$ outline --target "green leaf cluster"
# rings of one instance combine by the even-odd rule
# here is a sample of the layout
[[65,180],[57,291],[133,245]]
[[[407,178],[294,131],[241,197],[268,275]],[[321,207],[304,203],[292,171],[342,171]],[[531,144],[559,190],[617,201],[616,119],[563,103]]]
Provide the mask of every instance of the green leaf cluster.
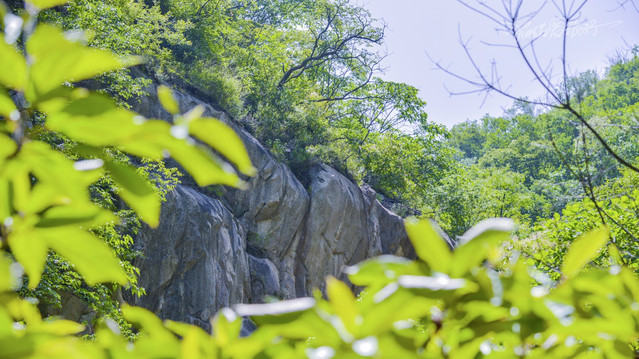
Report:
[[[92,34],[88,40],[89,45],[123,54],[143,55],[147,60],[146,67],[150,76],[188,87],[200,97],[223,109],[239,120],[280,160],[285,161],[299,178],[305,179],[310,164],[317,161],[329,163],[350,177],[368,183],[388,197],[405,201],[414,207],[422,206],[427,185],[436,182],[452,161],[451,149],[440,140],[447,134],[445,128],[428,123],[423,101],[414,87],[379,79],[384,27],[363,7],[347,0],[333,1],[282,0],[257,2],[160,0],[156,1],[80,0],[67,5],[61,10],[50,10],[42,17],[72,31],[83,29]],[[131,76],[121,72],[106,75],[107,92],[132,104],[148,80],[143,76]]]
[[[130,325],[124,321],[115,298],[121,288],[128,287],[135,294],[142,294],[144,290],[136,286],[138,271],[131,263],[136,254],[131,250],[132,237],[139,226],[139,217],[153,227],[158,224],[161,197],[175,185],[174,170],[167,170],[160,161],[171,155],[189,171],[200,185],[219,183],[241,187],[242,182],[231,164],[240,172],[250,176],[254,171],[240,138],[226,125],[216,119],[201,117],[202,111],[196,108],[185,114],[179,113],[169,89],[162,88],[162,101],[174,115],[172,123],[142,117],[117,105],[110,99],[74,85],[104,73],[137,64],[140,59],[133,57],[118,57],[107,51],[86,47],[73,35],[46,24],[34,25],[38,10],[58,6],[60,2],[47,2],[43,0],[28,5],[29,12],[22,22],[0,1],[0,14],[4,36],[0,43],[0,59],[8,72],[3,71],[0,80],[0,240],[3,257],[12,262],[10,279],[24,273],[22,289],[19,282],[6,284],[2,289],[7,305],[19,305],[18,309],[7,309],[6,320],[42,322],[35,308],[19,309],[33,304],[13,298],[6,290],[19,289],[22,296],[40,298],[42,307],[59,302],[62,294],[76,295],[99,315],[115,319],[124,333],[131,337]],[[64,333],[76,333],[79,325],[69,326],[60,321]],[[144,165],[139,169],[131,165],[132,158]],[[19,336],[19,331],[11,330],[3,333]],[[29,336],[23,345],[35,339]]]

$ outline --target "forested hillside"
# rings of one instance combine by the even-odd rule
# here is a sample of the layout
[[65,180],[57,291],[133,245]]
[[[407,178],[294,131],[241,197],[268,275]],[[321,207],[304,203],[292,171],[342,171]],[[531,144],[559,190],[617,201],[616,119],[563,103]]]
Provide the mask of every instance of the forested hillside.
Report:
[[[413,85],[382,80],[386,26],[357,2],[346,0],[274,0],[270,1],[202,0],[0,0],[0,358],[368,358],[583,357],[617,358],[639,356],[639,250],[639,161],[639,50],[637,46],[612,61],[602,76],[591,70],[563,80],[551,106],[522,97],[499,117],[489,115],[448,128],[429,121],[427,102]],[[211,322],[192,326],[163,318],[171,309],[161,298],[157,314],[128,304],[150,295],[140,283],[140,233],[160,226],[162,202],[176,197],[217,220],[216,206],[231,218],[231,196],[239,216],[231,229],[208,222],[199,223],[180,206],[169,203],[183,218],[171,236],[184,237],[191,226],[209,247],[200,254],[188,243],[182,248],[164,248],[170,258],[160,258],[158,277],[169,277],[164,261],[176,272],[217,250],[229,236],[235,247],[214,254],[232,268],[234,256],[257,261],[268,272],[294,268],[287,295],[261,298],[268,303],[250,304],[228,301],[216,312],[199,313]],[[268,232],[268,238],[255,235],[274,221],[267,214],[287,196],[295,197],[305,210],[287,208],[304,226]],[[232,286],[252,269],[242,267],[203,283],[152,283],[176,291],[187,302],[220,280]],[[281,192],[259,196],[259,210],[244,207],[240,191],[260,176],[284,178]],[[266,247],[287,251],[301,242],[300,265],[287,256],[278,261],[261,252]],[[75,322],[59,318],[71,300],[89,309]],[[322,184],[339,183],[348,195],[321,198]],[[325,219],[354,240],[333,239],[319,223]],[[520,5],[504,6],[515,30]],[[268,159],[269,173],[259,173],[255,154]],[[191,251],[190,263],[174,263],[180,250]],[[406,217],[404,232],[401,218],[389,212],[382,203]],[[357,209],[337,203],[354,199]],[[213,227],[223,234],[207,237]],[[296,293],[314,296],[292,299]]]
[[[260,2],[210,1],[172,1],[147,2],[81,0],[42,15],[43,20],[55,22],[67,30],[88,29],[89,45],[114,51],[119,54],[140,55],[145,57],[145,68],[164,81],[189,88],[238,119],[277,156],[288,164],[295,174],[303,176],[310,162],[319,161],[331,163],[358,180],[364,180],[390,196],[398,198],[416,198],[424,194],[419,187],[438,178],[440,173],[450,165],[450,156],[440,140],[446,133],[443,127],[427,121],[426,104],[418,95],[418,91],[410,85],[385,81],[380,78],[380,63],[383,57],[384,24],[372,18],[366,9],[349,1],[307,1],[291,0]],[[141,93],[145,80],[134,78],[126,70],[105,76],[108,85],[107,91],[121,100],[126,101]]]
[[[457,150],[455,157],[459,164],[454,172],[444,177],[443,186],[438,189],[439,196],[433,201],[436,214],[444,227],[454,233],[461,234],[479,220],[492,217],[511,217],[520,225],[517,234],[525,251],[536,257],[548,268],[556,268],[561,260],[562,247],[574,237],[605,224],[609,224],[615,238],[622,246],[628,260],[634,258],[637,232],[637,173],[622,165],[611,156],[589,130],[568,112],[560,109],[548,110],[524,103],[517,103],[501,117],[486,117],[456,125],[451,129],[448,144]],[[639,156],[637,136],[638,130],[639,57],[636,46],[627,58],[619,59],[610,66],[601,79],[592,70],[570,79],[572,101],[618,156],[633,161]],[[544,237],[548,242],[538,240]]]

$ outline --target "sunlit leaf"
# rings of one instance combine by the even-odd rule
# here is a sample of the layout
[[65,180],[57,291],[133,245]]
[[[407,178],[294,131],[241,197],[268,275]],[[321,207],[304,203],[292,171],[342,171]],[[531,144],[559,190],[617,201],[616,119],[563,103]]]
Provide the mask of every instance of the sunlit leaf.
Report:
[[8,237],[8,242],[12,253],[16,259],[23,267],[29,278],[28,288],[35,289],[39,283],[44,267],[47,255],[48,248],[46,239],[40,235],[37,231],[28,230],[17,231]]
[[67,40],[60,30],[50,25],[42,24],[37,27],[27,43],[27,50],[34,60],[30,73],[30,86],[26,93],[30,100],[34,101],[68,81],[78,81],[90,78],[103,73],[139,63],[139,60],[132,59],[125,61],[119,59],[108,51],[87,48],[79,43]]
[[20,54],[11,46],[5,43],[4,40],[0,39],[0,70],[0,84],[4,85],[12,89],[21,90],[25,88],[26,78],[26,63],[24,57]]
[[[0,88],[0,116],[4,116],[6,120],[11,119],[12,116],[16,117],[16,112],[17,110],[15,105],[11,98],[8,94],[4,89]],[[17,118],[13,118],[14,121]]]
[[70,1],[68,0],[27,0],[27,1],[39,9],[43,10],[49,8],[65,4],[66,3]]
[[356,329],[358,325],[357,320],[358,315],[359,315],[354,295],[348,286],[344,283],[331,276],[327,280],[326,287],[326,291],[333,309],[341,320],[345,328],[352,334],[356,334]]
[[405,288],[418,289],[428,289],[433,291],[446,290],[454,290],[462,288],[466,285],[466,281],[463,279],[454,279],[442,274],[434,277],[402,275],[398,279],[398,284]]
[[[74,166],[75,162],[57,151],[53,150],[48,144],[37,141],[33,141],[24,144],[21,149],[19,159],[24,164],[28,166],[28,172],[31,172],[39,181],[39,185],[55,187],[61,196],[65,197],[66,203],[84,203],[88,201],[88,186],[98,180],[101,173],[100,169],[89,171],[77,171]],[[25,209],[33,206],[27,203],[22,206]]]
[[56,206],[49,209],[42,214],[39,221],[35,226],[41,228],[74,225],[88,229],[96,226],[105,224],[118,220],[114,215],[98,206],[91,203],[86,203],[85,205],[73,206]]
[[213,331],[215,334],[215,340],[220,346],[224,347],[239,337],[242,325],[242,321],[232,309],[228,308],[224,308],[217,312],[212,321]]
[[127,137],[117,140],[118,145],[126,152],[133,155],[144,157],[156,160],[161,160],[166,156],[170,155],[169,147],[170,149],[177,140],[170,135],[170,125],[164,121],[154,120],[148,120],[138,126],[136,130]]
[[242,186],[243,183],[230,167],[214,159],[213,154],[208,152],[200,146],[183,141],[177,142],[173,141],[169,149],[171,156],[178,161],[195,180],[201,186],[205,186],[213,184],[220,184],[238,187]]
[[472,268],[478,265],[488,259],[492,259],[495,254],[499,252],[499,244],[509,238],[511,232],[514,228],[514,221],[504,218],[496,218],[482,221],[470,229],[462,236],[458,246],[453,253],[453,259],[454,263],[451,266],[450,275],[453,277],[460,277],[466,274]]
[[[0,19],[4,18],[9,12],[9,10],[4,2],[0,1]],[[0,24],[3,24],[3,22],[4,21],[0,20]]]
[[[9,210],[26,212],[25,210],[29,205],[30,201],[31,179],[28,166],[23,162],[18,159],[14,159],[4,164],[3,169],[11,174],[9,181],[9,190],[8,197],[12,202],[8,204],[10,209]],[[23,155],[24,151],[18,154]]]
[[127,305],[123,305],[121,309],[126,319],[131,322],[138,324],[139,328],[152,334],[161,333],[167,333],[167,331],[164,327],[161,319],[156,316],[150,311],[144,308]]
[[334,325],[328,321],[325,317],[321,317],[315,310],[305,310],[276,315],[267,315],[253,316],[252,318],[261,330],[259,331],[265,331],[271,335],[280,336],[294,340],[306,340],[312,336],[318,345],[336,346],[341,342],[340,336],[336,330]]
[[94,146],[105,146],[117,144],[125,138],[132,136],[142,129],[133,122],[137,115],[131,111],[117,107],[112,100],[104,96],[96,94],[92,94],[66,103],[60,109],[57,104],[49,102],[40,108],[49,113],[46,125],[52,130],[61,132],[73,139]]
[[0,223],[4,224],[4,223],[12,214],[11,192],[10,183],[8,179],[0,177],[0,198],[4,200],[0,200]]
[[178,114],[180,111],[179,106],[173,95],[173,94],[170,88],[164,85],[161,85],[157,87],[158,98],[162,106],[170,113],[174,115]]
[[203,141],[217,151],[227,159],[237,166],[239,171],[249,176],[256,175],[256,170],[253,166],[242,141],[232,128],[217,119],[209,118],[200,118],[192,121],[189,126],[192,135]]
[[508,218],[493,218],[491,219],[483,220],[471,228],[460,237],[459,244],[461,246],[465,245],[473,241],[485,241],[488,237],[485,235],[492,232],[503,233],[507,233],[514,230],[514,222]]
[[437,232],[428,220],[418,220],[413,218],[405,221],[406,230],[419,258],[426,262],[432,270],[444,273],[447,271],[452,262],[452,255],[445,241]]
[[2,133],[0,133],[0,164],[3,162],[6,157],[14,153],[16,153],[15,152],[17,148],[17,144],[9,137]]
[[[182,356],[180,357],[185,359],[190,358],[196,359],[201,358],[208,358],[212,357],[217,349],[214,345],[212,337],[208,333],[198,326],[168,320],[164,322],[165,327],[174,332],[182,338],[180,347]],[[217,331],[215,336],[217,337]]]
[[173,333],[163,326],[162,321],[153,313],[146,309],[127,305],[123,305],[121,309],[123,315],[126,320],[136,325],[141,335],[136,342],[135,349],[146,357],[154,358],[179,358],[181,353],[178,339]]
[[274,340],[279,335],[274,331],[270,331],[260,330],[253,333],[249,336],[233,342],[228,345],[225,349],[225,354],[232,358],[258,358],[264,349],[272,347]]
[[620,276],[627,290],[631,295],[634,300],[634,302],[639,303],[639,281],[633,272],[629,269],[625,267],[621,268]]
[[370,307],[368,311],[362,313],[364,320],[361,327],[362,335],[379,335],[392,329],[397,322],[412,319],[421,318],[430,313],[436,301],[424,296],[417,296],[410,292],[401,288],[380,300],[376,300],[375,305]]
[[21,273],[17,273],[16,269],[18,265],[12,261],[8,256],[1,252],[0,257],[0,291],[6,291],[15,289],[19,281]]
[[349,277],[350,281],[354,284],[360,286],[373,286],[377,283],[384,285],[391,280],[395,280],[399,275],[406,274],[418,274],[415,263],[403,257],[385,255],[366,260],[356,265],[345,268],[345,272]]
[[144,221],[152,227],[156,227],[159,223],[160,208],[161,206],[160,199],[149,183],[132,167],[110,161],[106,161],[105,165],[107,169],[119,186],[119,190],[118,194],[132,209],[136,211]]
[[594,259],[601,248],[605,245],[609,238],[609,234],[608,229],[604,227],[588,233],[574,241],[566,253],[562,267],[562,273],[567,278],[573,277],[579,273],[587,263]]
[[613,243],[612,243],[608,245],[608,248],[609,254],[614,263],[614,264],[621,265],[624,263],[622,256],[617,246]]
[[187,112],[177,118],[178,123],[179,122],[184,122],[188,124],[198,119],[200,119],[206,110],[204,106],[201,105],[197,105]]
[[35,330],[40,333],[44,333],[60,335],[72,335],[77,334],[81,332],[85,329],[84,325],[68,320],[57,319],[59,320],[44,321],[36,327],[31,329]]
[[83,277],[87,283],[91,285],[99,283],[109,282],[118,283],[124,285],[128,283],[128,279],[126,274],[119,261],[115,256],[111,248],[101,240],[89,232],[73,227],[60,227],[58,228],[50,228],[37,230],[38,235],[47,239],[48,246],[67,259],[74,265],[76,269]]
[[311,309],[316,303],[315,299],[311,298],[299,298],[295,299],[271,303],[261,304],[237,304],[233,306],[233,310],[240,316],[273,316],[293,314],[302,312]]

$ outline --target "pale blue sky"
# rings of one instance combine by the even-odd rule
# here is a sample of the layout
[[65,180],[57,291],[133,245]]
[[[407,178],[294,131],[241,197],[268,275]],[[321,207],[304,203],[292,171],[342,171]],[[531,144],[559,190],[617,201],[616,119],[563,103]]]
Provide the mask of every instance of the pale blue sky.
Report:
[[[427,109],[429,120],[449,126],[470,119],[477,119],[488,113],[495,116],[502,115],[502,109],[510,106],[513,102],[497,94],[490,95],[482,106],[484,96],[475,94],[450,97],[446,89],[453,91],[464,91],[472,89],[465,84],[435,69],[425,54],[426,50],[434,58],[454,71],[472,77],[474,72],[459,43],[458,28],[466,41],[470,38],[470,48],[479,64],[489,69],[491,61],[495,59],[504,80],[502,84],[509,85],[514,93],[535,98],[542,96],[544,92],[532,81],[532,75],[522,70],[522,61],[512,49],[484,45],[479,41],[502,42],[510,40],[505,34],[496,32],[494,24],[453,0],[362,0],[365,7],[369,9],[374,17],[384,19],[387,26],[386,45],[389,55],[384,63],[387,70],[384,79],[408,83],[420,89],[420,95],[428,102]],[[579,24],[569,37],[567,58],[570,72],[575,73],[591,69],[603,72],[608,63],[608,58],[618,50],[627,48],[626,44],[639,44],[639,14],[633,9],[618,9],[616,0],[590,0],[583,9]],[[537,51],[540,63],[547,64],[552,62],[555,68],[554,73],[559,74],[559,62],[561,47],[560,37],[555,35],[557,13],[550,0],[545,9],[527,28],[529,37],[544,32],[544,36],[537,41]],[[542,1],[529,1],[530,6],[540,6]]]

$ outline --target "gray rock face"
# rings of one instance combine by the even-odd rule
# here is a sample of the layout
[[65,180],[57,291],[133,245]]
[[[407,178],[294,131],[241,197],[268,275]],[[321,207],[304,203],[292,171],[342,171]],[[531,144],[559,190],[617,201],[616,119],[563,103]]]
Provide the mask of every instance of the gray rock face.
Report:
[[248,181],[248,190],[242,190],[227,188],[223,198],[233,213],[247,227],[249,246],[256,251],[256,255],[268,258],[276,267],[280,273],[280,293],[279,297],[288,299],[296,297],[294,274],[294,266],[297,256],[297,245],[300,239],[304,220],[310,201],[309,196],[303,186],[286,166],[274,160],[255,138],[236,127],[244,142],[250,157],[259,174]]
[[133,304],[150,309],[162,318],[182,321],[199,325],[210,330],[209,319],[220,308],[236,303],[248,301],[251,296],[249,261],[246,251],[245,234],[232,215],[218,200],[205,196],[189,188],[180,186],[167,196],[167,201],[163,204],[159,228],[141,230],[135,242],[144,256],[135,263],[142,273],[139,279],[139,284],[146,289],[147,295],[140,298],[133,298]]
[[344,266],[355,264],[365,259],[382,253],[381,243],[378,236],[370,236],[368,229],[368,220],[363,195],[357,186],[329,166],[321,164],[312,167],[310,175],[312,181],[310,187],[311,202],[305,230],[305,237],[299,249],[301,270],[299,270],[301,282],[299,286],[300,290],[299,294],[310,293],[314,287],[324,290],[325,276],[330,275],[344,279],[342,273]]
[[265,258],[257,258],[249,254],[250,283],[251,289],[251,302],[256,303],[263,303],[263,299],[267,296],[276,297],[280,296],[281,291],[280,286],[279,274],[273,263],[269,260]]
[[[344,280],[343,267],[380,254],[392,254],[410,257],[415,255],[404,229],[402,218],[389,211],[378,202],[374,191],[366,186],[361,188],[327,165],[319,164],[312,166],[310,173],[311,184],[307,191],[286,166],[276,161],[258,141],[232,121],[227,115],[188,95],[176,93],[182,112],[199,105],[205,106],[205,116],[216,117],[233,127],[243,140],[254,165],[258,170],[258,175],[248,180],[248,190],[226,188],[216,191],[215,198],[188,179],[168,196],[163,206],[159,229],[142,229],[135,242],[145,256],[136,263],[141,272],[140,283],[147,291],[147,296],[132,301],[157,313],[160,317],[194,323],[209,329],[208,319],[220,308],[238,303],[260,302],[266,295],[286,299],[310,295],[315,287],[323,289],[326,276],[331,275]],[[155,89],[150,89],[151,95],[132,108],[145,116],[168,120],[172,117],[162,109],[155,97]]]
[[368,224],[367,229],[370,237],[375,239],[373,242],[381,244],[381,250],[382,254],[392,254],[409,258],[415,258],[416,254],[412,245],[405,231],[404,226],[403,219],[399,216],[385,208],[377,199],[377,194],[368,184],[361,187],[368,220]]

